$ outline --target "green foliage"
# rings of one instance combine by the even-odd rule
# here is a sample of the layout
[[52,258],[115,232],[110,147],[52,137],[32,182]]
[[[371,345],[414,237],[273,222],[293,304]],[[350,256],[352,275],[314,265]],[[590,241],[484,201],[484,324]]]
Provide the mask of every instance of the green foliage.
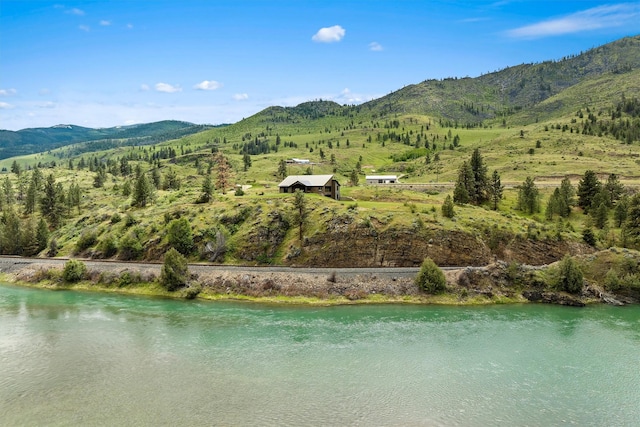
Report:
[[583,285],[583,274],[581,268],[571,256],[567,254],[563,257],[558,266],[558,274],[554,284],[555,288],[559,290],[575,294],[581,292]]
[[293,210],[293,218],[292,223],[298,227],[299,235],[299,239],[302,243],[304,230],[307,224],[309,215],[306,198],[303,192],[299,190],[296,190],[294,195]]
[[65,263],[62,276],[64,281],[70,283],[74,283],[84,279],[87,271],[86,265],[82,262],[77,260],[71,259]]
[[517,209],[530,214],[536,213],[540,211],[540,198],[538,190],[532,178],[531,177],[527,177],[522,185],[518,187],[518,194]]
[[189,277],[188,265],[185,257],[172,247],[165,254],[163,266],[162,267],[160,281],[163,287],[171,292],[187,285]]
[[591,207],[594,198],[600,191],[602,186],[595,172],[591,170],[586,170],[579,183],[577,192],[578,196],[578,206],[582,207],[586,214]]
[[185,217],[173,220],[169,224],[167,230],[169,244],[179,252],[184,255],[188,255],[193,251],[194,245],[191,225]]
[[115,255],[118,251],[118,245],[115,237],[111,234],[106,234],[100,241],[97,248],[101,253],[104,258],[109,258]]
[[582,238],[585,243],[593,247],[595,247],[597,243],[595,234],[594,233],[592,229],[587,227],[583,230],[582,234]]
[[96,244],[97,240],[97,236],[95,231],[91,230],[87,230],[82,232],[78,239],[77,238],[74,252],[77,254],[82,252]]
[[497,210],[499,202],[502,200],[504,188],[501,183],[500,175],[497,170],[494,170],[490,181],[488,187],[488,195],[492,205],[492,210]]
[[131,230],[121,238],[118,245],[118,249],[119,257],[124,260],[134,260],[138,259],[142,256],[143,250],[143,246],[139,236],[136,230]]
[[138,177],[135,184],[133,196],[133,200],[132,205],[138,207],[143,208],[152,202],[154,197],[154,193],[153,184],[149,181],[144,173],[141,173]]
[[432,294],[442,293],[446,288],[446,279],[444,274],[431,258],[427,257],[422,264],[419,272],[415,280],[415,284],[423,291]]
[[442,211],[442,215],[447,218],[453,218],[455,214],[454,209],[454,204],[452,199],[450,195],[447,195],[441,209]]

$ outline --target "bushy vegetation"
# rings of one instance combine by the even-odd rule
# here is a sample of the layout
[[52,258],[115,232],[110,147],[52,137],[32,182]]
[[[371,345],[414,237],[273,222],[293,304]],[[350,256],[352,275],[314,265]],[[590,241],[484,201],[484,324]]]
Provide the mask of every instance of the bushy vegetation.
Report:
[[570,293],[580,293],[583,287],[583,282],[584,282],[582,270],[576,261],[569,255],[565,255],[558,265],[557,277],[554,284],[556,289]]
[[66,262],[63,270],[62,277],[64,281],[70,283],[74,283],[80,281],[84,279],[87,272],[86,265],[81,261],[72,259]]
[[189,278],[189,272],[186,258],[175,249],[171,247],[166,253],[164,257],[164,261],[161,272],[160,282],[165,289],[169,291],[174,291],[187,285]]
[[422,264],[419,272],[415,280],[415,284],[423,291],[432,294],[436,294],[442,292],[446,289],[446,279],[442,271],[435,263],[432,259],[427,257]]

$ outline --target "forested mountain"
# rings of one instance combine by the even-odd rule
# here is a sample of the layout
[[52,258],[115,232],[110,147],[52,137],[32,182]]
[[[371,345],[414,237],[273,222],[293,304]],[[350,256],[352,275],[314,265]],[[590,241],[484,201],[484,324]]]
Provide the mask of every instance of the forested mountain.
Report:
[[93,144],[95,149],[103,149],[112,148],[119,145],[146,145],[153,144],[199,132],[212,126],[196,125],[188,122],[168,120],[153,123],[107,128],[94,129],[73,125],[59,125],[47,128],[30,128],[17,131],[0,130],[0,159],[40,152],[45,152],[53,149],[80,142],[101,141],[101,144]]

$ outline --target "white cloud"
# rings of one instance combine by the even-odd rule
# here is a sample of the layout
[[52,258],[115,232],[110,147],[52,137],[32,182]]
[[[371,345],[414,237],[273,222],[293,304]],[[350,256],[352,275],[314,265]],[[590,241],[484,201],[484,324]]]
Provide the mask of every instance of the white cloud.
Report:
[[40,108],[55,108],[56,106],[56,104],[52,102],[48,101],[50,102],[46,102],[38,104],[36,105]]
[[38,94],[41,96],[49,95],[51,93],[50,89],[46,88],[43,88],[39,90]]
[[86,13],[82,10],[77,8],[73,8],[71,9],[66,11],[67,14],[77,15],[78,16],[84,16],[85,14]]
[[374,51],[380,51],[384,50],[383,46],[381,45],[377,42],[371,42],[369,45],[369,50]]
[[542,21],[534,24],[510,30],[506,34],[511,37],[518,38],[536,38],[575,33],[592,30],[621,26],[632,22],[640,17],[640,4],[628,3],[622,3],[620,4],[606,5],[593,8],[571,14],[564,17]]
[[0,102],[0,109],[10,109],[14,108],[14,106],[8,103],[2,102]]
[[16,89],[11,88],[9,89],[0,89],[0,96],[12,96],[16,94],[17,93]]
[[140,86],[140,90],[143,91],[149,91],[150,89],[149,85],[145,84],[143,84]]
[[86,25],[80,25],[78,28],[83,31],[88,32],[90,31],[90,27]]
[[216,81],[211,81],[205,80],[200,83],[194,85],[194,89],[201,90],[215,90],[223,86],[222,85],[222,84]]
[[111,21],[107,20],[101,20],[100,23],[101,26],[109,26],[111,25]]
[[159,92],[167,93],[171,93],[180,92],[183,90],[179,86],[175,86],[165,83],[160,82],[155,85],[155,90]]
[[328,97],[330,99],[340,104],[359,104],[375,99],[379,97],[378,95],[374,95],[358,94],[351,92],[350,88],[344,88],[340,93],[340,94]]
[[233,97],[234,100],[240,101],[249,99],[249,97],[247,93],[241,93],[237,94],[234,94]]
[[344,37],[346,33],[345,29],[338,25],[334,25],[336,26],[322,28],[314,35],[312,36],[312,40],[316,42],[327,43],[337,42],[341,41]]
[[131,23],[127,24],[126,28],[128,29],[132,29],[134,28],[133,24],[129,24]]

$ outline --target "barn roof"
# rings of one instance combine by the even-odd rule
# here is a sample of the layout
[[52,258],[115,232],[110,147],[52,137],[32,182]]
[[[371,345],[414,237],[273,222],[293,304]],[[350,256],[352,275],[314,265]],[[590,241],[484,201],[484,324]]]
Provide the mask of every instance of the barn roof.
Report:
[[291,175],[284,179],[279,185],[279,187],[289,187],[298,182],[302,184],[307,187],[318,187],[325,186],[333,177],[333,175]]

